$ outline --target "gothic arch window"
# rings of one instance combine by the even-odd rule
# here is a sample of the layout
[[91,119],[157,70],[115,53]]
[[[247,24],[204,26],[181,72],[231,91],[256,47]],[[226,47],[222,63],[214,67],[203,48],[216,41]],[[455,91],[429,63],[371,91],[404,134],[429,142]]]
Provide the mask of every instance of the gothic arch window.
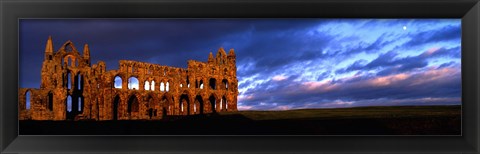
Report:
[[78,97],[78,111],[82,111],[82,105],[83,107],[82,102],[82,97]]
[[221,109],[223,110],[227,110],[227,105],[228,107],[227,101],[225,96],[222,97],[222,102],[221,107],[222,105]]
[[152,79],[151,84],[150,90],[154,91],[155,89],[155,81],[153,80]]
[[47,97],[47,101],[48,109],[51,111],[53,111],[53,93],[51,92],[49,92]]
[[161,82],[160,85],[160,91],[165,91],[165,87],[164,82]]
[[134,112],[138,112],[139,110],[139,104],[138,99],[134,96],[136,95],[132,95],[128,101],[128,109],[127,109],[129,113]]
[[193,107],[194,113],[197,113],[197,109],[195,108],[197,108],[195,103],[194,105],[193,103]]
[[139,82],[137,78],[135,77],[130,77],[128,80],[128,89],[138,90],[139,88]]
[[72,59],[73,58],[69,57],[67,59],[67,66],[72,66]]
[[116,76],[114,79],[114,88],[122,89],[122,78],[120,76]]
[[224,102],[223,97],[220,101],[220,107],[219,105],[220,110],[223,110],[223,104]]
[[29,89],[26,93],[25,98],[26,96],[26,110],[29,110],[31,106],[31,93]]
[[70,72],[68,72],[67,75],[67,89],[71,89],[72,85],[71,86],[72,80],[71,76],[72,76]]
[[144,88],[146,90],[150,90],[150,85],[149,81],[145,81]]
[[80,90],[81,90],[82,86],[82,78],[81,74],[78,74],[77,77],[77,89]]
[[216,90],[216,79],[212,78],[210,78],[210,87],[212,90]]
[[169,86],[170,88],[169,83],[168,81],[166,84],[165,90],[168,92],[169,90]]
[[72,110],[72,98],[69,94],[67,97],[67,103],[66,101],[67,107],[67,112],[71,112]]
[[211,96],[210,94],[209,100],[209,104],[212,112],[215,112],[216,110],[216,106],[217,108],[216,103],[216,99],[213,94]]
[[224,79],[223,78],[222,82],[225,89],[228,89],[228,80]]

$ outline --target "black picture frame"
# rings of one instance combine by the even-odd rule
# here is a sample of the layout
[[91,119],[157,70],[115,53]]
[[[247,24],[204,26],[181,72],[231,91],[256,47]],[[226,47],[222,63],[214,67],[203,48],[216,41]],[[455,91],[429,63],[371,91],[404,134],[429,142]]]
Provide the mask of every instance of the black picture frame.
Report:
[[[246,152],[263,153],[298,153],[305,152],[328,153],[356,153],[360,152],[373,153],[480,153],[479,93],[480,26],[480,4],[478,0],[323,0],[313,1],[309,0],[293,1],[263,0],[258,1],[248,0],[242,1],[228,0],[224,1],[212,0],[204,0],[200,1],[186,0],[175,1],[167,0],[145,0],[141,1],[127,0],[103,0],[99,1],[91,0],[41,0],[37,1],[25,0],[0,0],[0,32],[1,36],[0,45],[0,92],[0,153],[23,153],[36,152],[49,153],[58,152],[62,153],[71,152],[83,153],[120,152],[130,153],[134,152],[181,153],[224,153],[229,152],[242,153]],[[462,18],[462,136],[18,136],[18,110],[17,106],[18,80],[18,22],[20,18],[201,18],[207,18]]]

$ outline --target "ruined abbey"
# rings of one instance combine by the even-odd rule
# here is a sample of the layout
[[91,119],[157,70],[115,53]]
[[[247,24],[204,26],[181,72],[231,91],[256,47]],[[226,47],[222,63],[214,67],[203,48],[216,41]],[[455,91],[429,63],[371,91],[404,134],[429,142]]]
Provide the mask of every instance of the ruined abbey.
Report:
[[221,47],[215,56],[210,52],[207,62],[188,60],[188,69],[128,60],[120,60],[118,70],[107,70],[104,62],[100,61],[96,64],[91,64],[89,47],[86,43],[81,54],[72,42],[67,40],[55,53],[51,37],[49,37],[45,49],[45,55],[41,71],[41,83],[40,88],[20,88],[18,93],[19,105],[19,120],[156,120],[176,116],[186,116],[200,114],[208,114],[218,112],[224,112],[237,111],[238,81],[236,77],[236,58],[233,48],[227,54]]

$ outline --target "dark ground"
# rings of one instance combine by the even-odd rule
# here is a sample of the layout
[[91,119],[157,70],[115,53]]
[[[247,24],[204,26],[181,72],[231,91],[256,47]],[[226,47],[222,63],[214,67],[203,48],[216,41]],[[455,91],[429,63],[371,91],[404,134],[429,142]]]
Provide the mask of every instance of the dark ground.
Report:
[[201,115],[182,117],[171,117],[167,119],[159,121],[19,121],[19,135],[461,135],[461,106],[410,106],[408,107],[369,107],[334,109],[314,109],[279,111],[244,111],[225,113],[206,115]]

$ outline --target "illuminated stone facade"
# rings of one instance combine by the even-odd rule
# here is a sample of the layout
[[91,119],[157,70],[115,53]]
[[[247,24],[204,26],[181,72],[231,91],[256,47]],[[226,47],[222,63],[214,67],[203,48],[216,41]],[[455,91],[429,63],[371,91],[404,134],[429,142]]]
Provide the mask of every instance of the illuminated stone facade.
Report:
[[[156,120],[171,116],[185,116],[199,114],[207,114],[217,112],[224,112],[237,111],[238,81],[236,77],[236,56],[232,48],[228,54],[220,47],[215,58],[211,52],[207,62],[188,60],[188,69],[165,66],[149,63],[126,60],[119,60],[119,70],[106,70],[105,64],[102,60],[95,64],[91,65],[91,60],[88,44],[84,46],[82,55],[75,47],[72,42],[68,41],[55,53],[53,46],[52,39],[50,36],[46,45],[44,60],[41,71],[41,84],[39,89],[29,88],[19,88],[19,120],[26,120],[151,120]],[[138,88],[133,86],[134,81],[138,81]]]

